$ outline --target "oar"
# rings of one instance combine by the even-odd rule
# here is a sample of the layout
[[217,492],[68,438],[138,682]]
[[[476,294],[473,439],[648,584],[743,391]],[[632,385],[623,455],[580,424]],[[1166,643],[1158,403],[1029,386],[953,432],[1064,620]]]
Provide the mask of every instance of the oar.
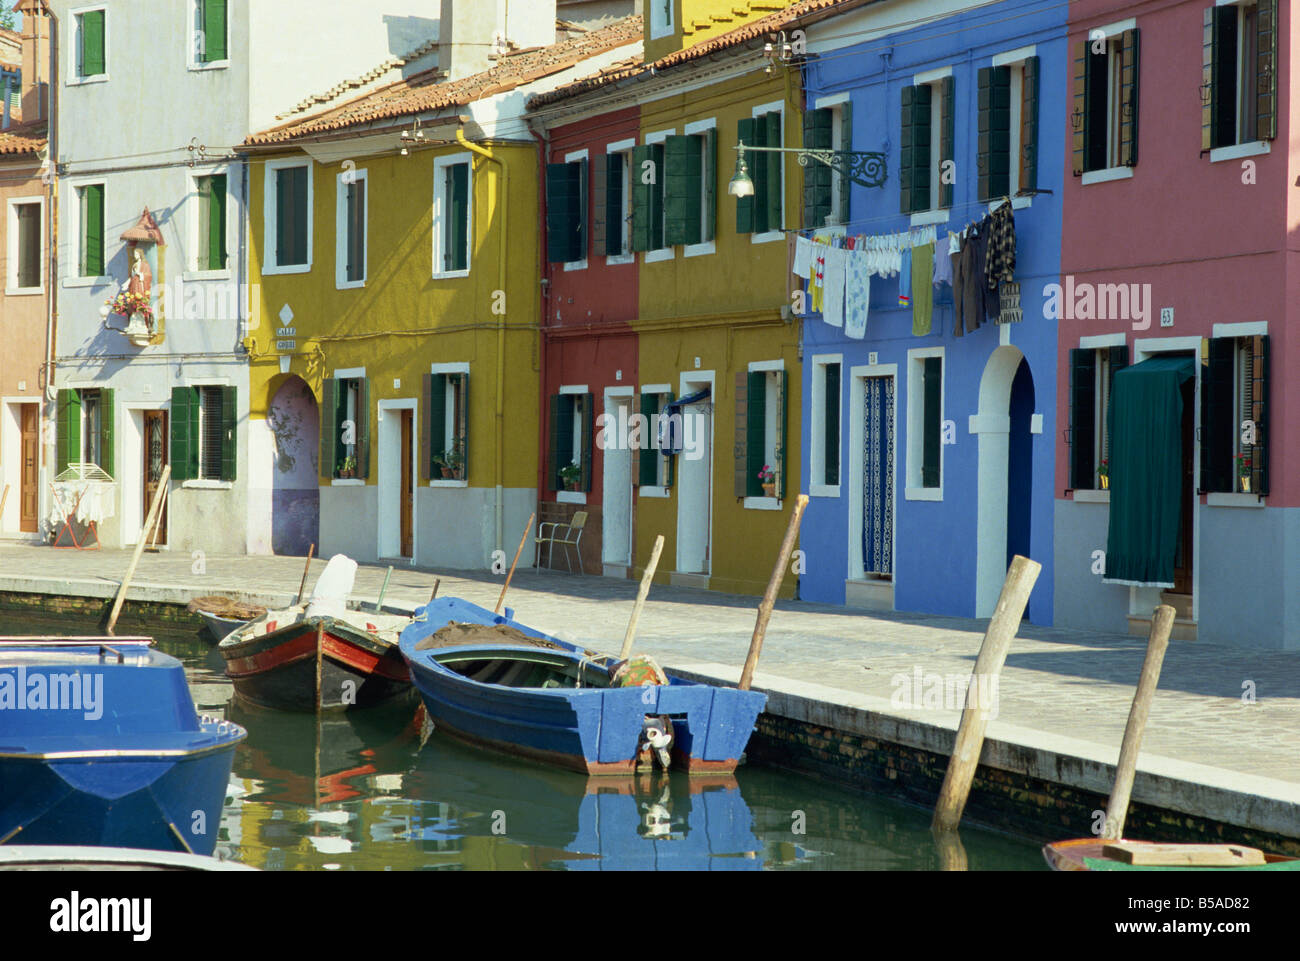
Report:
[[0,494],[0,517],[2,517],[5,503],[6,503],[10,485],[6,484],[3,491],[3,494]]
[[440,583],[440,579],[435,579],[435,583],[430,596],[429,603],[432,603],[436,598],[439,589]]
[[1121,840],[1131,794],[1141,742],[1176,614],[1173,606],[1161,605],[1155,609],[1146,654],[1123,737],[1114,786],[1109,800],[1102,836],[1103,840]]
[[160,515],[160,508],[163,494],[167,488],[171,472],[171,465],[165,465],[159,481],[159,486],[156,491],[128,568],[112,608],[106,628],[107,635],[113,635],[113,629],[120,613],[138,562],[147,542],[150,531]]
[[300,588],[296,603],[298,605],[302,604],[305,591],[305,587],[310,567],[311,562],[314,552],[315,545],[313,542],[309,548],[309,553],[308,553]]
[[649,561],[642,578],[632,613],[627,628],[620,655],[620,660],[625,660],[629,657],[639,618],[648,594],[662,549],[664,541],[663,535],[657,535],[654,543]]
[[391,575],[394,567],[390,565],[387,570],[383,584],[380,591],[376,605],[376,613],[381,612],[382,608],[382,602],[386,593]]
[[157,543],[158,536],[161,528],[163,514],[166,509],[166,503],[169,491],[169,486],[163,489],[163,501],[159,513],[159,518],[157,522],[154,526],[151,540],[147,550],[152,553],[158,552]]
[[527,538],[532,530],[532,526],[535,516],[535,512],[531,514],[513,560],[505,582],[498,599],[494,613],[499,613],[500,611],[516,566]]
[[747,657],[738,686],[739,690],[748,690],[751,685],[754,671],[761,651],[766,629],[775,603],[777,593],[786,571],[797,537],[803,513],[809,501],[808,495],[799,494],[796,501],[778,557],[764,595],[758,609],[757,619]]

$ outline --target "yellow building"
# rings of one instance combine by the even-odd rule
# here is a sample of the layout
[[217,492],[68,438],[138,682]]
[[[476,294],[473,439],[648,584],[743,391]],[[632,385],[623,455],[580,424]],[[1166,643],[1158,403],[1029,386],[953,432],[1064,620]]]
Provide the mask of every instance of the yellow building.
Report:
[[558,33],[554,16],[510,19],[509,53],[492,54],[500,24],[468,9],[447,33],[457,39],[438,50],[438,67],[248,138],[243,150],[250,156],[250,253],[255,320],[247,341],[251,357],[250,510],[260,517],[266,550],[299,554],[313,541],[322,556],[342,551],[360,561],[406,558],[412,563],[468,569],[491,567],[515,543],[535,505],[538,476],[538,147],[521,113],[525,97],[565,81],[567,71],[601,69],[641,40],[640,18],[628,18],[597,31]]

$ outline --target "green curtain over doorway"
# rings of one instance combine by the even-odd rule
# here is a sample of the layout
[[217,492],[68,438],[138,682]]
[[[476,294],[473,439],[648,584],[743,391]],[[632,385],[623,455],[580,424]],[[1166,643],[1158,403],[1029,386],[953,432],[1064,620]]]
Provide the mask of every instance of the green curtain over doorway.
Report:
[[1115,373],[1111,405],[1112,427],[1110,449],[1110,508],[1104,582],[1172,589],[1182,501],[1182,385],[1196,374],[1193,357],[1181,356],[1157,356]]

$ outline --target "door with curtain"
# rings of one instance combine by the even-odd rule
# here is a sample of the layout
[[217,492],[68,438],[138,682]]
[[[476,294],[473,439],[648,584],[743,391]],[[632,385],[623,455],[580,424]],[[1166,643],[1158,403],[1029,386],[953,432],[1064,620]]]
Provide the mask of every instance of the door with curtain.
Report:
[[862,552],[865,576],[892,580],[894,543],[895,388],[894,376],[864,377],[863,459]]
[[[155,494],[158,490],[163,469],[168,463],[168,413],[161,410],[145,410],[144,414],[143,475],[144,479],[142,512],[141,517],[146,519]],[[164,546],[167,542],[167,518],[166,505],[163,505],[157,527],[158,531],[156,538],[150,537],[152,543]]]

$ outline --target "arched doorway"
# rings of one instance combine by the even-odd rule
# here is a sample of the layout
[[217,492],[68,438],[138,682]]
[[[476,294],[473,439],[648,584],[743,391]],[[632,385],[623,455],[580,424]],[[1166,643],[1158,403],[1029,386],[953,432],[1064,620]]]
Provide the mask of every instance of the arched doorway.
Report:
[[975,617],[987,617],[993,614],[1011,557],[1018,553],[1030,557],[1032,490],[1032,447],[1031,426],[1035,401],[1032,373],[1022,352],[1011,345],[999,346],[989,358],[980,382],[979,411],[972,428],[978,437],[977,551],[975,606]]
[[272,492],[272,551],[276,554],[305,556],[311,544],[318,543],[319,519],[318,453],[319,449],[319,410],[315,397],[307,383],[297,376],[289,376],[275,392],[268,408],[267,423],[273,439]]

